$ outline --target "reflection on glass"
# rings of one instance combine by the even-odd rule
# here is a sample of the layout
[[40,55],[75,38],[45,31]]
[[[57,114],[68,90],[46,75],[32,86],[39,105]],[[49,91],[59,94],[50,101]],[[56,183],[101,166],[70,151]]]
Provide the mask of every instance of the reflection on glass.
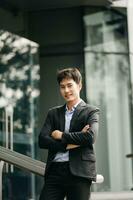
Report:
[[94,12],[91,14],[86,14],[84,17],[85,33],[85,50],[88,51],[94,51],[99,52],[103,51],[108,52],[120,52],[127,53],[128,45],[127,39],[126,18],[124,15],[121,15],[114,11],[109,11],[105,10],[105,11]]
[[[35,137],[37,126],[37,105],[38,99],[40,92],[38,86],[39,81],[40,77],[39,75],[38,54],[38,46],[37,44],[26,39],[13,34],[6,31],[1,30],[0,33],[0,120],[1,124],[0,135],[0,144],[23,154],[25,154],[31,157],[35,157]],[[27,196],[29,199],[35,197],[35,180],[33,175],[23,172],[16,168],[12,174],[9,168],[8,173],[3,174],[5,175],[4,183],[5,182],[3,190],[4,195],[3,199],[20,199],[27,200]],[[10,118],[11,114],[13,122],[11,126]],[[13,134],[11,134],[11,128],[13,125]],[[21,192],[18,187],[19,186],[21,181]]]
[[92,104],[97,105],[101,109],[100,122],[100,130],[97,142],[95,148],[96,148],[97,162],[97,171],[105,176],[105,182],[99,186],[95,185],[93,190],[100,191],[115,191],[130,190],[132,186],[132,165],[131,160],[126,159],[126,155],[131,151],[131,134],[130,101],[129,95],[130,93],[130,86],[129,61],[127,41],[127,35],[126,20],[125,16],[113,11],[99,11],[88,14],[85,14],[84,21],[86,37],[85,44],[85,60],[86,82],[86,91],[87,101]]

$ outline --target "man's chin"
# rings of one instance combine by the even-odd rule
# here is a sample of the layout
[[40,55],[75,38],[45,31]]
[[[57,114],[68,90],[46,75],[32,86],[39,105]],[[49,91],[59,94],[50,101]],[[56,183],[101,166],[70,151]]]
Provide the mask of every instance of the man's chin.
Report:
[[65,100],[67,101],[65,102],[70,103],[74,101],[74,100],[69,98]]

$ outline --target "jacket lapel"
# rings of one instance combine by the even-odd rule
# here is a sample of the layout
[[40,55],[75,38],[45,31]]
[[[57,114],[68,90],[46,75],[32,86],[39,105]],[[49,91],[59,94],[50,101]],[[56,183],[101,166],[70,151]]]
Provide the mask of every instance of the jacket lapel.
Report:
[[68,130],[72,130],[73,125],[74,125],[76,120],[78,117],[78,116],[82,110],[84,106],[85,108],[86,104],[83,100],[78,104],[78,105],[75,110],[72,117],[70,125],[70,129]]
[[59,114],[59,118],[60,130],[61,131],[63,132],[65,128],[65,113],[66,105],[65,105],[61,107]]

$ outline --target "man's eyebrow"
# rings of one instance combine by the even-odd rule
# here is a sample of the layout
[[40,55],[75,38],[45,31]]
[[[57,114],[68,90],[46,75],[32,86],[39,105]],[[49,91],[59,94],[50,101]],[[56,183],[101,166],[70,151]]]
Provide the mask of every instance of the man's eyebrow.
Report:
[[60,86],[64,86],[64,84],[60,84]]
[[73,83],[61,84],[60,82],[60,86],[71,85]]

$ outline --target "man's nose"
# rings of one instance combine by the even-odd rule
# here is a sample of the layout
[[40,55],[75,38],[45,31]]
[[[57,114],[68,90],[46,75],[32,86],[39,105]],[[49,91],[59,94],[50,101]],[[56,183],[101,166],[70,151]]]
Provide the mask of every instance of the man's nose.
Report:
[[69,90],[69,88],[67,87],[65,87],[65,92],[68,92]]

